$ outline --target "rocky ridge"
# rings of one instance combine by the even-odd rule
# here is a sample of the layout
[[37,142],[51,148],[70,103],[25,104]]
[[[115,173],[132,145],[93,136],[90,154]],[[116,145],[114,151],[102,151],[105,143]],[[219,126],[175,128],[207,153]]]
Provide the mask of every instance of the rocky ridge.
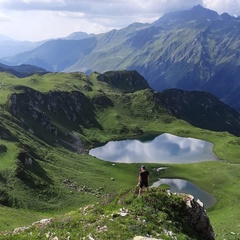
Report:
[[156,94],[156,102],[168,110],[172,114],[178,118],[186,121],[198,127],[203,128],[210,129],[214,131],[227,131],[237,136],[240,136],[240,113],[215,97],[215,96],[207,92],[193,91],[187,91],[176,89],[170,89]]
[[[169,239],[178,239],[178,233],[161,226],[162,219],[155,219],[159,224],[153,227],[151,231],[143,237],[143,236],[137,236],[137,232],[141,233],[141,226],[147,228],[148,228],[148,224],[151,224],[151,218],[147,217],[148,212],[138,213],[134,211],[136,207],[147,199],[151,201],[147,206],[154,209],[153,214],[163,211],[163,207],[156,205],[158,201],[156,201],[152,206],[151,203],[161,190],[152,189],[153,195],[150,191],[150,196],[142,196],[143,200],[133,197],[131,204],[127,204],[125,200],[129,194],[129,192],[119,199],[118,204],[113,211],[106,214],[97,214],[97,216],[94,223],[87,223],[85,219],[90,218],[91,214],[95,212],[98,207],[92,205],[86,206],[80,209],[75,217],[79,223],[77,227],[80,236],[82,236],[80,228],[84,227],[81,223],[89,225],[93,225],[94,228],[89,231],[84,231],[85,236],[84,239],[95,240],[100,239],[104,239],[108,236],[115,237],[115,233],[111,222],[118,226],[119,221],[131,225],[127,226],[130,227],[133,222],[129,222],[129,219],[135,219],[134,221],[138,222],[139,228],[134,230],[131,238],[127,239],[142,240],[152,239],[156,240]],[[195,239],[214,240],[215,238],[214,232],[206,212],[202,203],[198,200],[196,201],[193,196],[189,195],[174,194],[167,191],[165,193],[161,191],[162,201],[166,204],[169,202],[168,208],[172,211],[173,207],[183,219],[181,224],[185,224],[188,229],[186,239]],[[61,218],[57,218],[43,219],[34,223],[30,226],[21,227],[17,228],[10,232],[1,232],[2,236],[14,236],[18,235],[22,237],[34,237],[37,233],[39,237],[43,236],[47,239],[55,240],[66,239],[75,239],[76,235],[75,231],[67,226],[72,225],[71,221],[74,221],[74,216],[68,215]],[[174,197],[180,202],[176,205],[170,200]],[[56,232],[58,225],[62,225],[61,234]],[[123,230],[121,226],[119,226],[119,234]],[[105,204],[105,208],[111,203]],[[63,234],[67,237],[62,238]],[[173,221],[169,219],[164,221]]]
[[[34,135],[35,134],[41,137],[45,141],[51,144],[63,145],[64,146],[68,145],[68,147],[81,153],[82,146],[81,141],[77,133],[82,131],[82,127],[93,127],[102,128],[95,118],[94,107],[83,93],[77,91],[67,92],[49,92],[45,94],[34,90],[30,88],[22,87],[23,93],[13,93],[10,98],[11,102],[10,111],[18,120],[19,124],[28,131]],[[71,129],[66,129],[64,130],[59,128],[58,125],[71,126]],[[52,142],[49,142],[48,133],[53,135]]]

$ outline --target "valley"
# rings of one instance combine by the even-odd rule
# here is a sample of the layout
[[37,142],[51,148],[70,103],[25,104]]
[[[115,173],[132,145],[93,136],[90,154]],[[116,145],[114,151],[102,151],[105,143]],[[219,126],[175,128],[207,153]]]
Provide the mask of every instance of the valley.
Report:
[[[211,117],[211,121],[205,123],[201,129],[196,118],[191,118],[191,123],[172,114],[173,106],[170,111],[166,106],[171,94],[165,97],[149,88],[144,78],[135,71],[117,71],[103,74],[95,72],[89,75],[80,72],[70,73],[50,73],[43,75],[37,74],[23,78],[19,78],[9,73],[1,73],[0,124],[0,160],[0,186],[1,196],[0,200],[2,216],[0,223],[1,230],[9,230],[20,226],[24,226],[41,219],[60,215],[99,201],[107,194],[118,194],[121,190],[136,186],[140,163],[129,164],[119,163],[114,167],[110,162],[102,161],[88,154],[89,149],[112,140],[126,139],[155,134],[168,133],[184,137],[191,137],[208,141],[214,145],[213,151],[220,160],[199,163],[185,164],[166,164],[146,163],[147,167],[151,172],[151,183],[156,182],[159,177],[158,173],[152,169],[160,167],[168,167],[169,171],[161,173],[160,178],[175,178],[186,179],[208,192],[217,199],[217,203],[207,211],[217,239],[227,236],[229,240],[232,232],[238,234],[239,211],[236,202],[239,196],[238,190],[239,174],[239,136],[232,134],[239,131],[239,117],[238,113],[225,104],[221,103],[221,112],[225,112],[221,118],[221,122],[229,122],[226,126],[222,125],[220,130],[216,131],[212,124],[219,121],[204,105],[198,111],[207,117]],[[220,104],[219,100],[208,102],[210,108],[214,104]],[[199,104],[202,98],[196,98]],[[191,92],[191,96],[198,93]],[[191,108],[188,115],[191,116]],[[175,98],[176,94],[171,95]]]
[[[0,239],[40,239],[63,240],[132,239],[140,235],[162,239],[197,240],[240,240],[240,211],[238,205],[240,197],[240,94],[239,68],[240,18],[226,13],[221,14],[198,5],[186,10],[166,13],[151,23],[133,23],[126,27],[98,34],[76,32],[64,37],[34,42],[14,40],[3,35],[0,38]],[[199,189],[210,199],[205,212],[204,205],[187,195],[170,193],[171,185],[179,191],[184,188]],[[155,186],[139,197],[137,183],[141,164],[146,166],[150,173],[150,184]],[[104,145],[106,149],[103,157],[92,152]],[[156,139],[155,149],[140,142]],[[173,142],[160,140],[160,136],[173,140]]]

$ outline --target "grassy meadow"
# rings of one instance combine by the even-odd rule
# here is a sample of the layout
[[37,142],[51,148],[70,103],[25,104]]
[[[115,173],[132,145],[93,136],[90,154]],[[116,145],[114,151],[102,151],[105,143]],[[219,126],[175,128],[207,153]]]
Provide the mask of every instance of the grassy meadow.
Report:
[[[124,94],[106,84],[96,80],[97,72],[87,76],[81,73],[51,73],[43,76],[35,75],[20,79],[9,74],[0,73],[0,129],[8,139],[0,139],[0,144],[7,147],[7,152],[0,152],[0,204],[0,231],[10,230],[18,226],[25,226],[43,218],[55,217],[99,201],[107,194],[117,194],[123,189],[136,187],[140,164],[113,164],[88,155],[88,151],[91,147],[105,143],[111,140],[133,138],[137,136],[140,131],[146,136],[152,134],[170,133],[178,136],[198,138],[214,143],[214,152],[221,160],[191,164],[180,164],[164,165],[169,167],[167,171],[159,175],[152,169],[164,166],[161,164],[145,164],[151,173],[151,182],[157,181],[159,177],[170,178],[180,178],[190,181],[218,199],[216,205],[207,211],[212,225],[216,234],[216,239],[235,239],[240,238],[240,211],[237,204],[240,197],[239,187],[240,183],[240,139],[226,132],[216,132],[197,128],[168,114],[165,109],[155,106],[151,100],[153,92],[148,89],[132,93]],[[19,86],[25,86],[43,93],[51,91],[80,91],[91,100],[99,96],[107,96],[112,102],[114,107],[95,106],[96,119],[101,125],[102,129],[95,127],[89,128],[81,126],[81,131],[74,130],[85,145],[85,152],[81,154],[74,153],[66,148],[44,142],[42,138],[51,139],[53,143],[58,138],[47,132],[40,132],[43,138],[37,136],[38,126],[33,124],[35,135],[28,131],[19,124],[18,120],[9,113],[9,98],[13,92],[19,93],[23,91]],[[33,160],[31,165],[19,162],[18,155],[27,151]],[[71,131],[71,126],[61,125],[63,131]],[[50,116],[53,122],[60,124],[54,117]],[[86,90],[85,85],[91,86],[91,91]]]

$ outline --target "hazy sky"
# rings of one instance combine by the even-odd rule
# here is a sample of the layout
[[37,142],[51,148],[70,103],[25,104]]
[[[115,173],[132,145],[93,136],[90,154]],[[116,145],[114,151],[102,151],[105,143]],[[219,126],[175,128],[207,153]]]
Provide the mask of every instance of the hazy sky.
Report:
[[106,32],[115,28],[117,29],[125,27],[134,22],[152,22],[160,17],[166,12],[182,10],[188,9],[198,4],[216,11],[220,14],[227,11],[230,15],[240,16],[240,0],[0,0],[0,34],[5,35],[15,39],[35,41],[51,38],[64,37],[74,32],[81,31],[89,33],[99,33]]

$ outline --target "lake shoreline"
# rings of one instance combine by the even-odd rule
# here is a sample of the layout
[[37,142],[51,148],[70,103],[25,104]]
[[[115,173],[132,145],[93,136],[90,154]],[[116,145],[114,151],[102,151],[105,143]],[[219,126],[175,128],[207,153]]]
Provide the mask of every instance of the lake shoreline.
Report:
[[162,134],[154,137],[152,136],[153,139],[149,138],[147,140],[131,139],[114,141],[110,141],[101,147],[93,148],[89,151],[89,154],[102,160],[106,161],[122,163],[152,163],[167,164],[188,163],[192,163],[206,161],[215,161],[220,159],[216,156],[213,151],[213,144],[206,141],[193,138],[188,138],[180,137],[167,133]]

